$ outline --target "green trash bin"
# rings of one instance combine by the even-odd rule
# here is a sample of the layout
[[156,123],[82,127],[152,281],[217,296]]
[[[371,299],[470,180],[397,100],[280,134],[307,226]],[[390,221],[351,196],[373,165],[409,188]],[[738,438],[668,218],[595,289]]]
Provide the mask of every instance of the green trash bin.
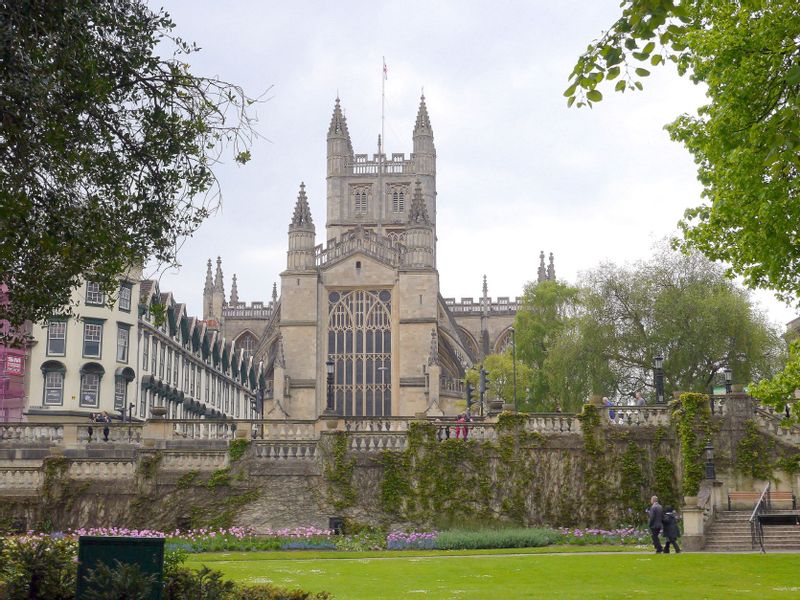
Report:
[[78,571],[76,600],[82,600],[85,593],[88,589],[86,579],[90,570],[96,567],[98,563],[102,562],[113,568],[116,560],[122,563],[137,564],[144,574],[156,574],[156,581],[152,589],[150,600],[162,600],[163,576],[164,538],[122,537],[80,536],[78,542]]

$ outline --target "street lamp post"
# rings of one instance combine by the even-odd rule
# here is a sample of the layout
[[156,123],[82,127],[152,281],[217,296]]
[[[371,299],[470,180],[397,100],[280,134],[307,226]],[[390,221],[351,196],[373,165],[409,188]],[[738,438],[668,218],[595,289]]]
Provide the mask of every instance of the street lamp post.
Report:
[[664,385],[663,356],[660,354],[654,358],[654,380],[656,392],[656,404],[664,404]]
[[512,345],[512,368],[513,390],[514,409],[518,412],[517,395],[517,389],[516,366],[516,354],[515,333],[515,329],[511,326],[510,331],[512,339],[511,341]]
[[731,394],[732,390],[732,371],[730,367],[726,367],[724,371],[725,385],[725,394]]
[[333,415],[334,413],[333,391],[334,369],[334,361],[330,359],[326,362],[327,384],[326,407],[324,412],[328,415]]

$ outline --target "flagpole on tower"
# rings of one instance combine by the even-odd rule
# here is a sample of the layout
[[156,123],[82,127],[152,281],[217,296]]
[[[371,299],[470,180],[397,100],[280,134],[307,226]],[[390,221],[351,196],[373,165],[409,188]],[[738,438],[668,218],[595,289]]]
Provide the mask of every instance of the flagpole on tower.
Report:
[[[384,144],[384,140],[385,136],[384,134],[385,114],[385,83],[387,79],[388,71],[385,60],[385,55],[383,58],[382,56],[383,62],[382,92],[381,101],[382,99],[381,125],[381,143]],[[379,148],[379,152],[382,156],[383,153],[382,148]]]

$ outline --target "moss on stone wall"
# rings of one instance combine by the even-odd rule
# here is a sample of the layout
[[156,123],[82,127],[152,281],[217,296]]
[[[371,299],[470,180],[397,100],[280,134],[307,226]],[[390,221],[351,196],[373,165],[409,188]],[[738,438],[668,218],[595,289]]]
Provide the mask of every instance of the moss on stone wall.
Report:
[[326,444],[321,441],[323,458],[323,474],[328,486],[328,500],[335,509],[340,511],[355,504],[357,495],[352,483],[355,461],[348,453],[348,440],[345,432],[335,432],[327,436]]
[[699,493],[700,484],[704,476],[704,448],[712,433],[710,406],[707,395],[698,393],[683,393],[675,404],[672,414],[672,421],[675,426],[680,445],[682,464],[681,488],[684,496],[695,496]]

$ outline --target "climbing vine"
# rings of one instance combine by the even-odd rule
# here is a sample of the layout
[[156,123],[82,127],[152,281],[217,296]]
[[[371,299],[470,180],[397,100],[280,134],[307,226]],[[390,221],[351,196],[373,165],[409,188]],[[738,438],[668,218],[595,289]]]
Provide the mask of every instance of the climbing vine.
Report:
[[331,442],[330,455],[324,464],[324,476],[328,484],[328,499],[336,510],[342,510],[355,504],[357,494],[352,482],[355,465],[355,459],[348,456],[348,440],[345,432],[335,432],[329,436]]
[[605,444],[604,435],[602,430],[600,413],[594,404],[586,404],[578,418],[581,423],[583,435],[584,465],[583,464],[584,484],[583,489],[588,501],[589,522],[600,525],[607,523],[607,507],[609,499],[609,490],[607,480],[607,472],[604,449]]
[[672,416],[680,443],[680,449],[682,461],[682,476],[681,483],[683,496],[697,496],[704,473],[703,452],[706,442],[712,434],[710,409],[707,395],[698,393],[683,393],[675,404]]
[[745,434],[739,441],[736,448],[736,454],[735,467],[738,472],[744,475],[763,480],[769,480],[773,473],[773,464],[771,459],[774,449],[774,443],[769,443],[759,432],[756,424],[753,420],[749,420],[744,423]]
[[619,495],[624,509],[632,514],[638,514],[640,507],[644,505],[643,500],[642,493],[645,483],[644,475],[642,466],[644,459],[644,452],[635,442],[629,441],[625,451],[622,456],[621,463],[620,491]]
[[229,456],[231,462],[235,462],[241,459],[244,455],[249,445],[249,440],[245,439],[235,439],[230,441],[228,450]]

